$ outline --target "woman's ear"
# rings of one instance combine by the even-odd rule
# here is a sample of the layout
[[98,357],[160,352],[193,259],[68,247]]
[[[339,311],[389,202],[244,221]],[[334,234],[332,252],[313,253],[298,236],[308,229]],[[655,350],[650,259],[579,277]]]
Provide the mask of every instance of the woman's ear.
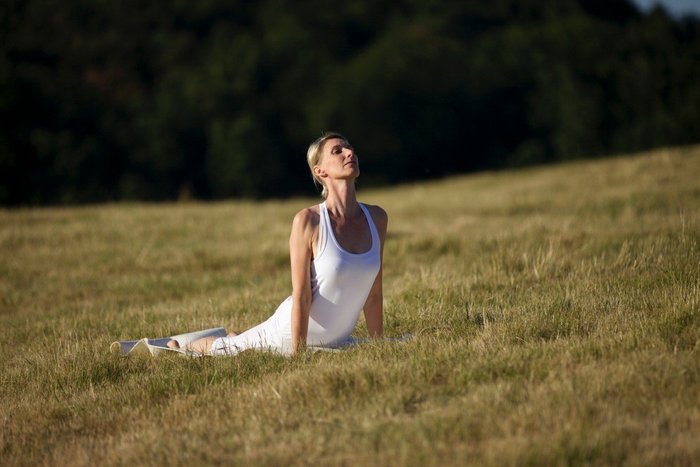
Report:
[[317,165],[313,167],[313,171],[316,176],[320,178],[324,178],[326,176],[326,172],[319,166]]

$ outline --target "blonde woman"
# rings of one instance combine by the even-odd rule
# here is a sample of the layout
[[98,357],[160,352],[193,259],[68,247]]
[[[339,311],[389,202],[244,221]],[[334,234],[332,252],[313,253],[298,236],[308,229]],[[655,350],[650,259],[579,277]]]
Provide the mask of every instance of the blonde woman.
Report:
[[[314,180],[322,189],[323,202],[299,211],[293,221],[289,243],[291,266],[292,293],[266,321],[240,334],[221,338],[206,338],[190,343],[186,349],[199,353],[215,355],[234,355],[246,349],[263,349],[295,354],[308,345],[333,348],[347,344],[363,310],[369,335],[374,338],[383,336],[382,258],[388,220],[386,212],[378,206],[364,205],[356,200],[355,181],[360,173],[358,157],[347,138],[337,133],[326,133],[310,144],[307,153],[307,161]],[[168,345],[177,348],[180,344],[171,340]]]

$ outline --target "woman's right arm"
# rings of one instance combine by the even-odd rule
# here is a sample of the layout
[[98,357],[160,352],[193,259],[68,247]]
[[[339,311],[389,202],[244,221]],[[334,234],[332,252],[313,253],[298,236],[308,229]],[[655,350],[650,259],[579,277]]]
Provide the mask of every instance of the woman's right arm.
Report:
[[313,255],[313,244],[315,228],[314,212],[308,208],[298,212],[293,221],[289,242],[291,269],[292,291],[291,327],[292,343],[292,352],[296,354],[305,347],[308,329],[309,315],[312,297],[311,285],[310,268]]

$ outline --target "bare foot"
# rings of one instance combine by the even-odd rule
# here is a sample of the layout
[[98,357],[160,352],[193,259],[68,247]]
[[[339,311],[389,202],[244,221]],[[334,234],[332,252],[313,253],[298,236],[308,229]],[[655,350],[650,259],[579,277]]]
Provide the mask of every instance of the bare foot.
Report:
[[169,348],[174,349],[180,349],[180,347],[179,343],[175,340],[171,340],[165,345]]
[[237,333],[233,332],[229,332],[227,335],[227,337],[232,337],[237,335]]

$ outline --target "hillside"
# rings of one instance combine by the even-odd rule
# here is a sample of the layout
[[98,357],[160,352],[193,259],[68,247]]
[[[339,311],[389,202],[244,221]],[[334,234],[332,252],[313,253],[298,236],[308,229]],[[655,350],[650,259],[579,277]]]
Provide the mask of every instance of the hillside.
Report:
[[235,358],[120,358],[107,353],[111,340],[161,335],[221,325],[240,331],[267,317],[290,291],[286,242],[293,213],[316,200],[306,199],[259,203],[116,204],[71,208],[0,211],[0,325],[5,331],[0,342],[0,465],[69,464],[323,464],[431,465],[576,464],[688,465],[700,458],[700,219],[700,146],[506,172],[486,173],[370,192],[359,189],[362,201],[382,205],[390,215],[390,233],[385,252],[385,328],[388,336],[413,333],[411,342],[369,344],[342,353],[306,354],[292,359],[260,353],[246,353]]

